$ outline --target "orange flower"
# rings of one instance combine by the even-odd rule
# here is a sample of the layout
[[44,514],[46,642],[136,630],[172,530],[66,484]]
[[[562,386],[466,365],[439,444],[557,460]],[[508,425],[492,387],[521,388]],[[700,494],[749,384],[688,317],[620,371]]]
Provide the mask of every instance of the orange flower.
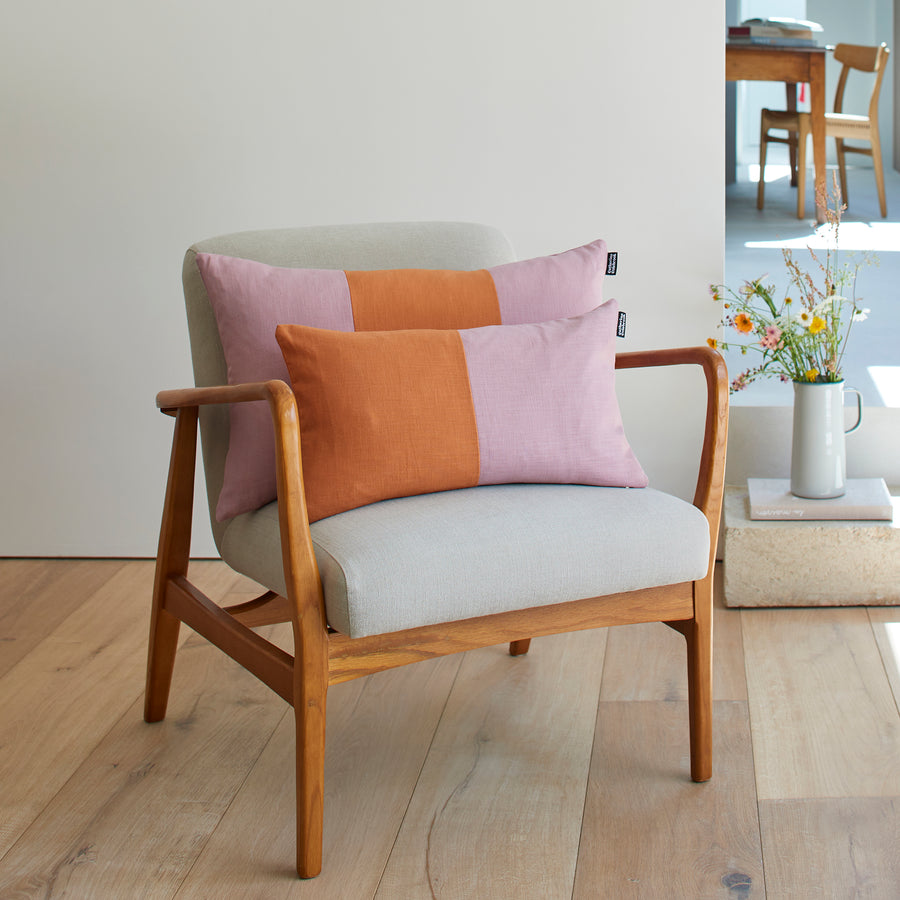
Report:
[[717,340],[713,338],[708,338],[707,341],[708,346],[713,349],[716,349],[718,344],[717,345]]
[[734,326],[740,333],[750,333],[753,329],[753,321],[744,313],[740,313],[735,317]]

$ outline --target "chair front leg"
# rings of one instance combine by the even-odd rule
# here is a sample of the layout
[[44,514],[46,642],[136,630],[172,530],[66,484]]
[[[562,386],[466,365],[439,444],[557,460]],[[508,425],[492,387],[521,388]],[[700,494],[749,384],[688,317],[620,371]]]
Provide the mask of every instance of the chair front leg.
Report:
[[690,732],[691,775],[693,781],[700,782],[710,780],[712,773],[712,577],[694,583],[695,603],[695,616],[683,631],[687,642],[689,720]]
[[301,626],[300,631],[305,633],[295,639],[294,709],[296,733],[297,852],[297,872],[301,878],[313,878],[321,872],[324,816],[324,777],[326,706],[328,679],[328,655],[327,634],[323,628]]

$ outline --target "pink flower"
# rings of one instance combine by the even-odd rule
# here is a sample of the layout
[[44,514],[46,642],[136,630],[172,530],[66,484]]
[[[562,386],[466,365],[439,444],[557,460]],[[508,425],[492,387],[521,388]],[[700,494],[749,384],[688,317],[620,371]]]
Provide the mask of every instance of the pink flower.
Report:
[[782,333],[780,329],[775,326],[771,325],[766,327],[766,335],[761,339],[760,344],[767,349],[777,349]]

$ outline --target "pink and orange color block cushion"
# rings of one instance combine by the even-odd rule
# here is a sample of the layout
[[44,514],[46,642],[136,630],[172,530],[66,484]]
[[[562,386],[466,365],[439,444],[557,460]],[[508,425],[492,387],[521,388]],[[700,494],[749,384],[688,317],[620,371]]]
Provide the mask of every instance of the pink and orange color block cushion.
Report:
[[[477,271],[417,270],[350,271],[275,267],[249,260],[214,254],[197,253],[197,263],[216,319],[231,384],[288,378],[288,372],[275,338],[275,325],[289,323],[349,332],[407,329],[465,329],[488,325],[533,323],[579,315],[600,305],[607,258],[606,242],[599,240],[578,248],[549,256],[515,262]],[[230,409],[230,440],[216,513],[220,521],[260,507],[276,498],[273,430],[265,403],[243,403]]]
[[491,484],[528,482],[643,487],[648,481],[626,440],[614,388],[614,347],[617,307],[613,300],[582,316],[537,324],[503,325],[461,330],[408,330],[353,333],[282,324],[276,331],[299,406],[304,477],[310,522],[384,499]]

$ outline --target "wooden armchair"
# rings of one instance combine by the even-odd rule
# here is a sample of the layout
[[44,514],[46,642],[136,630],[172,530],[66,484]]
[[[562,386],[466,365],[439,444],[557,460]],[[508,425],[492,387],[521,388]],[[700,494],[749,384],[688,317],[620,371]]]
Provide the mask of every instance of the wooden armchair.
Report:
[[[478,269],[506,264],[513,259],[506,239],[494,229],[443,223],[420,223],[250,232],[201,242],[186,253],[184,278],[196,387],[159,393],[157,406],[176,420],[157,562],[147,671],[145,720],[152,723],[165,717],[180,622],[187,624],[261,679],[294,708],[296,724],[297,867],[300,877],[313,877],[321,870],[326,695],[329,685],[436,656],[507,642],[513,655],[526,654],[532,637],[617,624],[662,621],[684,635],[687,644],[692,778],[700,782],[711,778],[712,579],[723,487],[728,398],[727,377],[722,357],[706,347],[625,353],[615,357],[616,368],[700,365],[706,377],[706,421],[693,505],[652,489],[536,484],[482,486],[378,502],[309,524],[301,447],[301,424],[294,392],[283,379],[230,384],[217,322],[197,263],[198,254],[214,253],[286,268],[341,269]],[[261,507],[220,520],[216,514],[229,442],[229,410],[254,403],[268,412],[274,435],[277,499]],[[259,599],[223,610],[187,580],[198,424],[200,428],[213,534],[224,560],[265,587]],[[384,625],[358,626],[346,614],[347,599],[333,578],[334,556],[347,551],[346,542],[361,544],[371,557],[390,559],[387,590],[394,607]],[[461,594],[427,602],[431,565],[442,567],[448,534],[465,565],[457,586],[452,560],[438,579],[439,592]],[[290,621],[294,632],[293,657],[253,632],[255,626]],[[416,531],[414,552],[405,545],[404,516]],[[368,612],[381,602],[376,588],[361,600]],[[497,599],[509,586],[520,599]],[[357,588],[364,594],[368,575],[364,570]]]

